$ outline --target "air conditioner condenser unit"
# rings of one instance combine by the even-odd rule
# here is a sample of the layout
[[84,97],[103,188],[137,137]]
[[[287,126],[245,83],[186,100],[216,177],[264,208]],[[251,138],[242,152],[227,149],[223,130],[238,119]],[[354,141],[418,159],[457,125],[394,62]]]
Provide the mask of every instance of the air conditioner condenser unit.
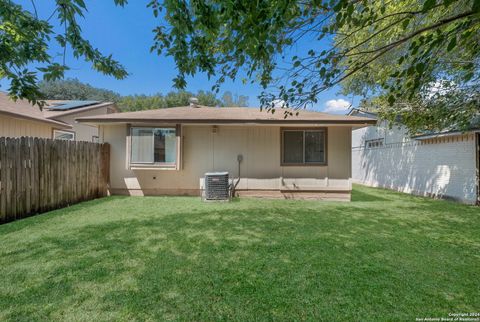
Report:
[[203,200],[210,200],[226,201],[230,200],[230,191],[229,172],[210,172],[205,174],[204,179],[204,183]]

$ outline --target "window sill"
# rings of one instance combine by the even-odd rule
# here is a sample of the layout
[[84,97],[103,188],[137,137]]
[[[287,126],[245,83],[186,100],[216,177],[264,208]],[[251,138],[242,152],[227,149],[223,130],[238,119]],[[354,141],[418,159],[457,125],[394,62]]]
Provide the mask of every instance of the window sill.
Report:
[[153,165],[144,166],[132,165],[128,168],[131,170],[158,170],[177,171],[177,170],[176,166],[151,166]]
[[310,167],[314,166],[319,167],[324,167],[329,165],[326,163],[281,163],[280,166],[283,167]]

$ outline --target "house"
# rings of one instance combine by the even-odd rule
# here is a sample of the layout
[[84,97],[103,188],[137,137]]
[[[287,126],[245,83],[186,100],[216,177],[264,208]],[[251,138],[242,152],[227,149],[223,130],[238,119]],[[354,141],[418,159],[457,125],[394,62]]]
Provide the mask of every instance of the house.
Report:
[[98,131],[97,127],[86,124],[82,124],[75,122],[75,119],[80,117],[95,116],[114,113],[117,113],[119,110],[113,102],[88,101],[80,101],[68,100],[64,101],[54,100],[46,100],[47,104],[43,109],[43,114],[46,118],[63,122],[71,125],[72,128],[68,130],[54,130],[53,135],[53,139],[66,139],[80,141],[98,142]]
[[[470,204],[475,204],[479,199],[478,195],[479,133],[473,130],[467,132],[449,131],[410,136],[405,126],[397,125],[390,127],[387,121],[379,121],[376,126],[352,130],[352,181],[370,186],[387,188],[403,192],[432,197],[451,199]],[[377,114],[356,109],[352,109],[348,115],[366,117],[377,120]]]
[[74,122],[76,118],[86,116],[93,116],[119,112],[114,103],[110,102],[88,101],[76,101],[66,100],[62,101],[46,100],[46,104],[41,111],[38,106],[34,106],[25,100],[12,101],[6,93],[0,92],[0,136],[11,137],[31,136],[35,137],[97,142],[98,140],[98,127]]
[[369,118],[302,111],[296,116],[290,116],[285,119],[282,111],[273,114],[253,108],[218,108],[199,106],[193,103],[191,106],[102,115],[77,119],[79,123],[99,126],[100,141],[110,143],[110,189],[112,194],[141,195],[199,195],[203,186],[203,177],[206,172],[219,171],[228,171],[231,178],[240,179],[236,190],[240,196],[260,196],[284,198],[306,198],[350,200],[351,190],[351,128],[372,125],[376,121]]
[[12,101],[7,94],[0,92],[0,137],[13,137],[30,136],[44,138],[52,138],[54,131],[72,131],[72,125],[54,119],[50,119],[44,116],[42,112],[37,106],[32,106],[27,100],[22,100]]

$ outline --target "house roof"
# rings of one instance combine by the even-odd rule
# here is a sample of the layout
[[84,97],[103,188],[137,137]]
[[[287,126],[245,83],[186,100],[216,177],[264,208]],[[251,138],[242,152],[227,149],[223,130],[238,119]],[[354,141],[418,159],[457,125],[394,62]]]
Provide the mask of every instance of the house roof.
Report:
[[[478,126],[480,122],[480,117],[476,117],[472,122],[471,127],[464,131],[462,131],[457,128],[445,129],[441,131],[424,131],[410,137],[417,140],[425,140],[433,138],[438,138],[450,136],[454,136],[459,135],[466,132],[476,132],[480,130]],[[346,115],[367,117],[378,120],[379,118],[377,113],[373,112],[366,111],[358,108],[352,108]],[[398,115],[396,119],[398,123],[401,123],[401,117]]]
[[43,114],[46,118],[53,119],[57,117],[78,113],[96,109],[103,107],[108,106],[112,108],[117,112],[119,111],[113,102],[86,101],[63,100],[46,100],[47,105],[43,108]]
[[11,100],[9,96],[5,92],[0,92],[0,114],[7,115],[11,117],[23,119],[45,123],[54,126],[62,128],[72,128],[69,124],[62,122],[50,119],[45,117],[39,107],[35,105],[35,106],[25,100],[19,100],[15,101]]
[[357,108],[351,108],[347,114],[347,115],[352,116],[358,116],[365,117],[378,120],[378,114],[374,112],[371,112],[367,111]]
[[133,112],[117,113],[97,116],[77,118],[78,122],[97,124],[108,123],[149,123],[153,122],[172,123],[221,124],[243,124],[247,123],[268,124],[338,124],[365,125],[375,124],[377,121],[369,118],[344,115],[337,115],[304,110],[300,110],[298,116],[295,115],[284,118],[283,109],[273,113],[257,108],[236,107],[220,108],[208,107],[204,106],[192,107],[175,107]]
[[413,139],[420,140],[426,140],[430,139],[447,137],[456,136],[464,134],[468,132],[479,132],[480,129],[476,128],[472,128],[467,131],[463,131],[453,130],[448,131],[436,132],[424,133],[412,136]]

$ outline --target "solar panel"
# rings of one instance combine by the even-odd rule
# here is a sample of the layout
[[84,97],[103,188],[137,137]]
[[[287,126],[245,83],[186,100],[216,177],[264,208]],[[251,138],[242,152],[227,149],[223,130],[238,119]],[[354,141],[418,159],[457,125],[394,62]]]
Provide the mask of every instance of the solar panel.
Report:
[[60,103],[57,105],[53,105],[48,108],[51,110],[68,110],[87,106],[94,105],[100,103],[100,101],[86,101],[88,100],[83,101],[77,100],[73,100],[75,101],[68,101]]

